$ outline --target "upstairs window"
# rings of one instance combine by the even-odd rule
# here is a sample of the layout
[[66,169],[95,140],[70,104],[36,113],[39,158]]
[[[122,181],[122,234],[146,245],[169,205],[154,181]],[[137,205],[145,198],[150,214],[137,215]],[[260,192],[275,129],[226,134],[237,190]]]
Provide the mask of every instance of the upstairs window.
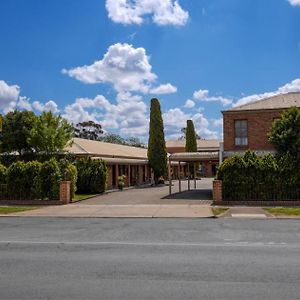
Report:
[[238,146],[244,146],[248,145],[248,124],[247,120],[236,120],[235,123],[235,145]]

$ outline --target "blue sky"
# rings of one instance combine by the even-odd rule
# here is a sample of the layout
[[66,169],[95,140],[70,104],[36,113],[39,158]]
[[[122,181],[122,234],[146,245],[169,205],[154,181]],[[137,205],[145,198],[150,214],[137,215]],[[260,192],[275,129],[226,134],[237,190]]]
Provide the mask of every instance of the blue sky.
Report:
[[34,110],[37,114],[44,110],[51,110],[62,115],[75,123],[85,120],[93,120],[102,124],[105,130],[127,136],[136,136],[146,140],[148,131],[149,102],[152,97],[160,98],[167,138],[177,138],[187,119],[193,119],[197,130],[203,138],[222,138],[222,116],[220,111],[233,106],[284,92],[300,91],[300,0],[116,0],[0,0],[0,111],[4,113],[16,108]]

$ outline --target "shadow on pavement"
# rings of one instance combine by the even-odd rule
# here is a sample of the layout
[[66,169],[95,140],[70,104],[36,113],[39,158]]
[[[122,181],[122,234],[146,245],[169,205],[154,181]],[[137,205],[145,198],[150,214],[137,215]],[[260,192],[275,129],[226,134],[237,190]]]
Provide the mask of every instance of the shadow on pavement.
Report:
[[212,190],[210,189],[194,189],[196,190],[184,191],[180,193],[178,192],[171,195],[168,195],[160,199],[177,199],[196,200],[212,200]]

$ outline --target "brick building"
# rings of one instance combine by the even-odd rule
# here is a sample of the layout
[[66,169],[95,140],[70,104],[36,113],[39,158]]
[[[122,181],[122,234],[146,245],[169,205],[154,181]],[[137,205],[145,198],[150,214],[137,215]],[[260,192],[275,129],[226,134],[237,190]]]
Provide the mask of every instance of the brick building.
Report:
[[269,152],[274,152],[274,146],[268,142],[268,134],[271,130],[272,122],[281,115],[284,110],[292,106],[300,107],[300,93],[288,93],[279,95],[238,106],[222,112],[223,114],[224,149],[223,156],[226,158],[238,153],[243,153],[249,149],[255,151],[259,156]]
[[[197,140],[197,152],[199,152],[203,158],[200,163],[201,167],[201,173],[200,175],[204,176],[211,177],[216,175],[218,164],[219,166],[220,149],[220,145],[221,141],[217,140]],[[166,142],[166,146],[167,152],[171,154],[176,153],[180,153],[185,152],[185,140],[171,140]],[[179,170],[177,170],[178,166],[173,165],[172,170],[173,168],[173,177],[177,177]],[[186,168],[183,165],[182,168]],[[187,170],[183,170],[184,173]]]
[[66,150],[80,158],[81,157],[91,157],[94,159],[101,159],[106,162],[108,169],[108,177],[107,179],[108,189],[117,188],[117,177],[121,175],[126,175],[126,186],[132,186],[150,182],[151,178],[151,170],[148,164],[147,153],[147,149],[122,145],[121,145],[77,138],[73,138],[73,144]]

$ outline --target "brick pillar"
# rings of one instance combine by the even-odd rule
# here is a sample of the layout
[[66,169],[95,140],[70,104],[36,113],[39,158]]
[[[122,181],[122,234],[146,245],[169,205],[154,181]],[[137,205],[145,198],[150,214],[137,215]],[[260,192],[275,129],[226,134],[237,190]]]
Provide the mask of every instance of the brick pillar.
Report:
[[139,185],[144,183],[143,180],[143,175],[144,169],[143,165],[138,165],[138,183]]
[[113,180],[113,169],[112,171],[113,165],[108,165],[108,176],[107,181],[108,189],[112,189],[113,188],[112,184]]
[[127,181],[128,187],[131,186],[131,167],[132,166],[128,165],[128,176]]
[[224,200],[222,198],[222,181],[220,180],[214,180],[213,183],[213,200],[216,201],[220,201]]
[[71,182],[69,181],[61,181],[60,184],[60,200],[63,204],[67,204],[71,202]]

